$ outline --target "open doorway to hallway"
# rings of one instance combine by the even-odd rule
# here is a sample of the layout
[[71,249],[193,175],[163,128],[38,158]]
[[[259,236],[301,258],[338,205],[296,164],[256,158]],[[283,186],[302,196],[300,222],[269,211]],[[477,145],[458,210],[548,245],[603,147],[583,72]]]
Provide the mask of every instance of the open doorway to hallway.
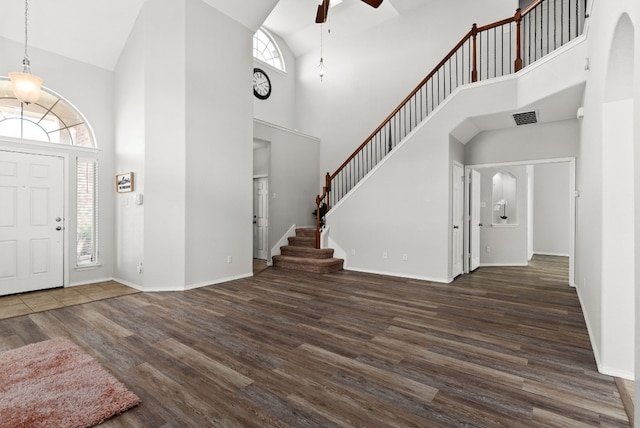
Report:
[[[569,284],[574,286],[575,220],[575,158],[564,158],[537,161],[467,166],[465,174],[467,181],[465,188],[467,192],[465,211],[467,215],[465,239],[465,273],[478,266],[527,266],[534,254],[546,256],[567,257],[569,265]],[[512,177],[511,183],[513,189],[505,191],[503,177]],[[478,233],[471,233],[474,229],[474,222],[478,223],[476,229]],[[472,175],[481,182],[473,184]]]
[[259,265],[266,264],[270,258],[269,239],[269,182],[270,160],[270,144],[265,141],[254,139],[253,148],[253,245],[254,274],[257,261]]

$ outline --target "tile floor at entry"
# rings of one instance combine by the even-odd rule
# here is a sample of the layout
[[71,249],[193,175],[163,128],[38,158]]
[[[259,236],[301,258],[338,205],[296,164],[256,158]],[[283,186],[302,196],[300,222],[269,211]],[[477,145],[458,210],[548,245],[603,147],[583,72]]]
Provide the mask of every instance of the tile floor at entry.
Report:
[[[140,292],[140,291],[122,284],[115,281],[106,281],[87,285],[52,289],[5,296],[0,296],[0,320],[28,314],[111,298]],[[257,274],[268,267],[265,261],[256,259],[253,263],[253,273]]]

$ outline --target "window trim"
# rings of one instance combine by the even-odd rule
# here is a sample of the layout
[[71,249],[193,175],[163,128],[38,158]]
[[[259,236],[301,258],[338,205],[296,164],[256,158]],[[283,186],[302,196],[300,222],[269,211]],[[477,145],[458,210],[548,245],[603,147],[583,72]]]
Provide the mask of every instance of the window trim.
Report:
[[[9,139],[15,139],[19,141],[25,141],[42,143],[46,145],[53,145],[63,147],[70,147],[86,149],[98,149],[98,143],[93,128],[83,113],[73,104],[67,99],[56,92],[42,85],[41,91],[58,99],[58,101],[46,113],[50,113],[59,118],[59,116],[52,110],[54,106],[60,103],[75,114],[81,121],[88,133],[88,137],[93,145],[90,146],[79,145],[40,139],[36,140],[14,136],[4,135],[0,135],[0,138]],[[41,128],[47,134],[46,130],[30,119],[17,118],[12,120],[17,120],[29,122]],[[2,96],[0,93],[0,104],[2,104],[2,100],[8,99],[17,100],[11,91],[11,96]],[[4,76],[0,76],[0,84],[10,83],[9,77]],[[66,126],[60,130],[65,130],[76,126],[79,124],[67,124],[62,121]],[[40,106],[44,109],[48,108]]]
[[[276,41],[272,34],[264,27],[260,27],[254,34],[252,40],[252,44],[259,32],[263,33],[275,48],[278,54],[281,65],[282,63],[282,68],[279,68],[267,62],[260,58],[253,55],[254,60],[269,67],[274,70],[282,73],[287,75],[287,69],[284,57],[281,49],[279,45]],[[253,43],[252,45],[252,53],[253,51]]]
[[[76,246],[75,269],[79,271],[93,269],[101,266],[100,259],[100,241],[99,237],[100,231],[99,211],[100,201],[99,176],[100,172],[99,163],[97,158],[76,156],[76,184],[75,188],[76,198],[76,229],[75,240]],[[81,210],[79,200],[79,186],[80,182],[78,178],[81,171],[80,164],[93,164],[93,177],[92,181],[93,193],[93,199],[91,203],[92,207],[91,244],[91,259],[88,261],[80,261],[78,251],[80,222],[79,217]]]

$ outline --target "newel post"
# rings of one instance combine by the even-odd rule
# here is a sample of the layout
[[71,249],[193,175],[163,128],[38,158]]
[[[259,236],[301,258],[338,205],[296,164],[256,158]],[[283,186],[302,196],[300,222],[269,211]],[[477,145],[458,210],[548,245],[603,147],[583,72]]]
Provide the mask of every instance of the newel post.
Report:
[[316,224],[315,245],[316,249],[320,249],[320,222],[321,214],[320,205],[322,200],[319,195],[317,195],[316,200]]
[[522,64],[521,41],[521,22],[522,16],[520,7],[518,8],[515,14],[514,19],[516,23],[516,58],[514,64],[514,71],[517,72],[522,69]]
[[477,30],[477,25],[475,22],[472,27],[471,36],[472,34],[472,63],[471,82],[477,82],[478,78],[477,63],[477,46],[476,39],[478,31]]
[[331,177],[329,173],[327,171],[325,178],[325,187],[326,191],[325,192],[327,196],[326,197],[327,201],[326,203],[327,207],[327,211],[329,211],[331,198],[330,199],[331,185]]

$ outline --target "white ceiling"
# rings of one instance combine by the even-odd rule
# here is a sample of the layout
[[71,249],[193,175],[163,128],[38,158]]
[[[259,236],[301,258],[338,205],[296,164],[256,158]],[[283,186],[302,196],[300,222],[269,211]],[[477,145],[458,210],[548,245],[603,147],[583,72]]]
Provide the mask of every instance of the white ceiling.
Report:
[[[36,47],[103,68],[113,70],[142,6],[148,0],[29,0],[29,48]],[[203,0],[248,28],[256,30],[260,26],[276,4],[278,0],[251,0],[251,7],[247,7],[246,0]],[[0,36],[19,42],[24,44],[24,0],[2,0],[0,11]]]
[[456,139],[464,144],[468,142],[480,132],[499,129],[512,128],[517,126],[513,117],[513,114],[533,111],[536,112],[538,123],[548,123],[563,120],[576,119],[578,108],[582,105],[582,101],[584,90],[584,85],[580,84],[556,93],[550,96],[516,110],[489,114],[467,118],[456,127],[451,133]]
[[[29,46],[46,50],[109,70],[113,70],[142,6],[148,0],[29,0]],[[203,0],[248,28],[255,30],[263,24],[271,31],[283,38],[297,56],[319,47],[319,25],[314,23],[318,0]],[[344,0],[334,6],[329,14],[333,40],[358,33],[418,7],[423,7],[434,0],[385,0],[379,8],[375,9],[358,0]],[[24,44],[24,0],[1,0],[0,19],[0,36],[19,42]]]
[[[332,40],[335,40],[357,34],[374,27],[386,21],[407,13],[419,7],[424,7],[434,0],[385,0],[376,10],[359,0],[333,0],[324,29],[326,32],[330,27]],[[320,41],[320,26],[314,23],[319,0],[280,0],[263,25],[269,30],[283,38],[296,57],[314,49],[318,49]]]

